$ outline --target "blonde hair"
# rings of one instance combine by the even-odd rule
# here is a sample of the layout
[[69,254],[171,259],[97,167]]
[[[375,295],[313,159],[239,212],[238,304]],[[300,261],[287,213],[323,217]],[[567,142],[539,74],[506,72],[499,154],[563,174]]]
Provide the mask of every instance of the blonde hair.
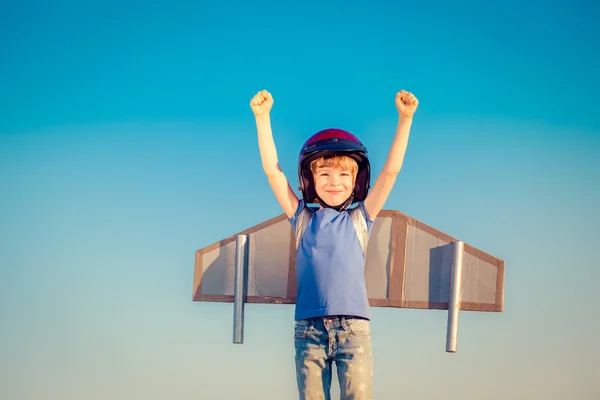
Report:
[[310,168],[313,175],[316,173],[319,168],[339,168],[344,170],[348,170],[352,173],[353,179],[355,182],[358,170],[358,165],[356,161],[352,158],[348,156],[327,156],[325,157],[321,157],[314,160],[310,163]]

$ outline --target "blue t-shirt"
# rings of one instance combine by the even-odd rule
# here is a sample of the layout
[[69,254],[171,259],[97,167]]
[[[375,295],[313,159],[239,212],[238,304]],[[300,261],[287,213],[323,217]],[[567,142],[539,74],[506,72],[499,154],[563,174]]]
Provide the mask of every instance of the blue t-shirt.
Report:
[[[362,202],[358,203],[356,207],[350,210],[339,212],[330,208],[325,208],[315,211],[309,210],[301,199],[298,208],[294,216],[289,219],[294,232],[298,233],[298,224],[304,224],[304,234],[297,241],[296,270],[298,286],[296,299],[295,318],[297,320],[324,316],[345,315],[370,318],[369,305],[364,277],[365,255],[366,243],[374,222],[369,218]],[[363,235],[362,245],[358,235]],[[365,228],[357,230],[357,224]]]

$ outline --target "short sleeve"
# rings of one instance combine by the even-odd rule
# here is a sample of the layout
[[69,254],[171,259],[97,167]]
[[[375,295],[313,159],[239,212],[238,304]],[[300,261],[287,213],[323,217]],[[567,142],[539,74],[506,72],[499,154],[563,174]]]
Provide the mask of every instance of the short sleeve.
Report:
[[293,230],[296,231],[298,219],[302,212],[306,207],[306,205],[304,201],[304,199],[300,199],[299,202],[298,206],[293,216],[289,218],[288,219],[291,225]]
[[371,219],[364,205],[364,202],[360,201],[357,207],[358,208],[361,210],[361,214],[362,214],[366,222],[369,231],[369,233],[375,221],[374,219]]

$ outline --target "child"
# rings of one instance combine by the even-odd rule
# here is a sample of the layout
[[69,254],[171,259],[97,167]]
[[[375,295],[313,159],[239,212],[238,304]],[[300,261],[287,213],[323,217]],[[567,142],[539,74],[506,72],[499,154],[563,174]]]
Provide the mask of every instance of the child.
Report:
[[[298,199],[280,168],[270,123],[270,113],[273,103],[272,95],[264,89],[251,98],[250,106],[255,116],[262,166],[277,199],[295,231],[297,248],[296,267],[298,285],[296,298],[294,339],[297,382],[300,400],[330,399],[332,364],[335,360],[342,400],[367,400],[372,398],[372,361],[369,306],[364,277],[365,252],[370,231],[392,188],[402,165],[408,141],[413,115],[419,103],[414,95],[403,90],[397,93],[395,101],[399,116],[396,132],[385,164],[370,193],[370,165],[366,148],[357,137],[342,129],[326,129],[311,136],[302,147],[299,158],[298,173],[302,199]],[[316,210],[307,205],[315,203],[321,206]]]

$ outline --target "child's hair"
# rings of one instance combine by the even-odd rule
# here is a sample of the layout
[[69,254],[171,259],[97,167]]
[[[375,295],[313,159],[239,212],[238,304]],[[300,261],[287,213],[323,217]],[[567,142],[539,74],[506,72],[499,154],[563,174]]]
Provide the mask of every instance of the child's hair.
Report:
[[353,177],[353,181],[355,181],[357,175],[358,169],[358,165],[356,161],[352,158],[348,156],[324,156],[316,159],[310,163],[310,168],[313,175],[316,173],[319,168],[340,168],[351,172]]

